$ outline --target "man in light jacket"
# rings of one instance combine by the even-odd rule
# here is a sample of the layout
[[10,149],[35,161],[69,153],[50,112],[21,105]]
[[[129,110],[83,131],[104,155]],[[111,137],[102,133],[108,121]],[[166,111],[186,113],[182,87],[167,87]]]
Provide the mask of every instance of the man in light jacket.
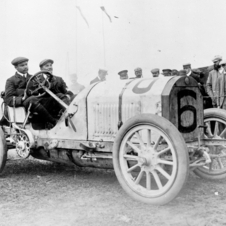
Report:
[[213,107],[219,107],[221,108],[223,104],[225,92],[224,93],[225,87],[225,80],[223,71],[224,71],[220,64],[222,60],[222,57],[220,56],[215,56],[213,60],[214,65],[214,69],[213,70],[209,72],[209,75],[207,80],[207,84],[206,86],[208,95],[211,97]]

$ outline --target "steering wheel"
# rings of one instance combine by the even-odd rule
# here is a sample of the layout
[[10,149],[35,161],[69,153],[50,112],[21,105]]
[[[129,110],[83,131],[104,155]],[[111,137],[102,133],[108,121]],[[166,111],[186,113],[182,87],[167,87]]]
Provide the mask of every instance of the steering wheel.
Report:
[[25,91],[28,96],[35,96],[40,97],[44,95],[45,95],[46,91],[45,91],[41,88],[44,86],[49,89],[51,88],[51,84],[50,82],[53,76],[50,72],[42,70],[33,75],[28,81],[26,86],[26,90]]

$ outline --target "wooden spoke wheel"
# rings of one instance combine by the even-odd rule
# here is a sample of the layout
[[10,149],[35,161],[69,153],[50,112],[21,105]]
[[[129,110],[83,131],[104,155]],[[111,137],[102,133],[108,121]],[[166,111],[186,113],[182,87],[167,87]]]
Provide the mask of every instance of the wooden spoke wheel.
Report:
[[[207,165],[198,168],[194,170],[194,173],[202,178],[216,180],[222,179],[226,178],[226,146],[221,145],[218,145],[214,146],[208,146],[211,160],[211,163]],[[217,139],[226,139],[226,111],[221,109],[214,108],[212,109],[206,109],[204,112],[204,123],[207,127],[205,130],[204,134],[205,138],[212,139],[213,141]]]
[[113,162],[116,175],[123,189],[132,197],[136,200],[148,203],[162,205],[168,203],[177,196],[183,187],[187,179],[189,162],[187,148],[183,138],[174,125],[164,118],[155,115],[147,114],[142,114],[134,117],[129,120],[122,126],[117,135],[113,148]]

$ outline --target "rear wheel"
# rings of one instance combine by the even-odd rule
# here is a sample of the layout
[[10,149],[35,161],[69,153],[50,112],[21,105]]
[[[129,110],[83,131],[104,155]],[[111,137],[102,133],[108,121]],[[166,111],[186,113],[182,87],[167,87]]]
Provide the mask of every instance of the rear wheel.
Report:
[[[195,174],[202,178],[206,179],[217,180],[226,178],[226,146],[218,145],[214,146],[208,146],[211,160],[211,163],[207,165],[200,167],[196,168],[194,171]],[[226,111],[222,109],[213,108],[211,109],[206,109],[204,112],[204,123],[207,127],[207,129],[205,129],[205,137],[214,141],[214,139],[226,139]]]
[[124,190],[133,198],[139,201],[152,204],[164,205],[174,199],[179,193],[183,187],[187,179],[189,162],[187,148],[183,138],[174,125],[164,118],[155,115],[147,114],[142,114],[134,117],[127,121],[120,129],[115,140],[113,148],[113,159],[114,169],[119,182]]
[[7,146],[4,134],[1,127],[0,128],[0,176],[3,171],[6,163],[7,157]]

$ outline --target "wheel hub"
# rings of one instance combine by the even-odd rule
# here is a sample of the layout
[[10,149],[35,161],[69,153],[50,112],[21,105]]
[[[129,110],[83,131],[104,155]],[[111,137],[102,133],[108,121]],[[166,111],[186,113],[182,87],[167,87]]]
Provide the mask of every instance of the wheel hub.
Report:
[[147,170],[151,170],[155,169],[158,164],[158,157],[156,152],[152,149],[148,149],[146,150],[141,152],[140,156],[139,157],[139,162],[142,167]]
[[19,141],[17,144],[17,148],[19,151],[23,151],[25,149],[25,145],[23,141]]
[[28,137],[24,134],[19,134],[17,135],[16,148],[17,154],[22,158],[28,158],[30,154],[30,148],[29,141]]

